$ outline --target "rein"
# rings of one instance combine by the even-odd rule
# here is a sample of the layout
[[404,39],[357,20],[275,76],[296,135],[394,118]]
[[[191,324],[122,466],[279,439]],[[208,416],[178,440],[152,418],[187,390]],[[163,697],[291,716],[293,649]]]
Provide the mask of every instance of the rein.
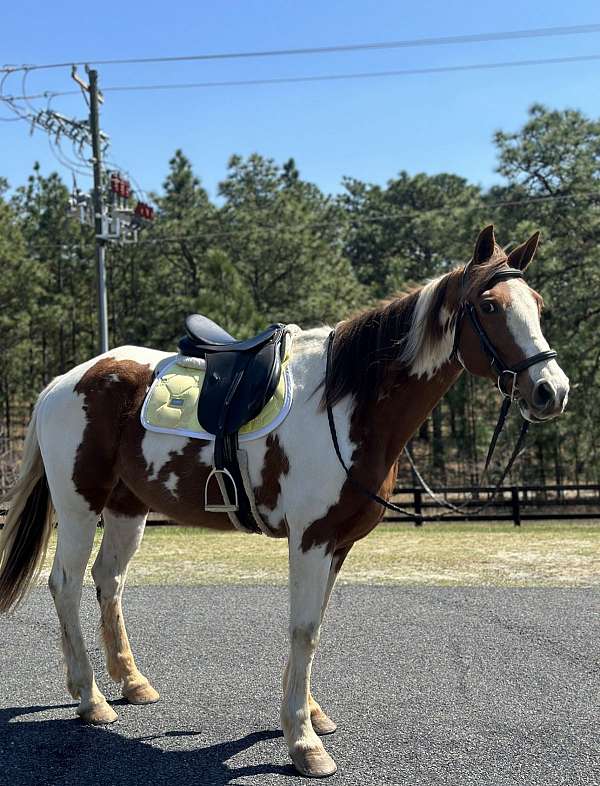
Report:
[[[457,316],[453,349],[449,358],[456,357],[464,368],[458,352],[460,332],[465,313],[479,339],[483,350],[498,373],[497,386],[503,398],[497,422],[488,449],[483,473],[477,489],[463,505],[458,506],[435,494],[423,478],[406,446],[404,450],[413,471],[427,494],[439,505],[451,511],[462,514],[468,507],[481,487],[483,479],[489,467],[499,436],[502,431],[512,404],[516,397],[517,389],[516,383],[517,375],[537,363],[557,357],[557,352],[553,350],[543,351],[510,366],[503,361],[481,324],[474,303],[465,300],[461,305]],[[365,487],[353,477],[341,454],[330,400],[328,383],[330,378],[333,344],[336,330],[332,330],[329,335],[327,350],[325,380],[325,401],[330,432],[336,455],[351,484],[365,496],[387,509],[417,521],[425,519],[424,515],[410,511],[383,498]],[[529,424],[524,418],[514,449],[493,490],[491,497],[480,507],[472,511],[472,515],[477,515],[490,506],[524,446]],[[481,291],[490,288],[500,281],[515,278],[525,278],[521,270],[510,268],[494,274]],[[506,392],[502,385],[503,375],[511,375],[510,393]],[[462,290],[468,266],[466,265],[462,275]]]

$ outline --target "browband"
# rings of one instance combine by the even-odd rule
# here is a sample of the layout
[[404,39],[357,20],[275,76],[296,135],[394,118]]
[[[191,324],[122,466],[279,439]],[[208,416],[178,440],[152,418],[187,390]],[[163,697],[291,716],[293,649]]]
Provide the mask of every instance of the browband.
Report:
[[[489,289],[502,280],[506,280],[514,278],[524,278],[524,273],[522,270],[515,268],[507,267],[507,268],[499,270],[491,276],[491,277],[482,287],[479,294],[487,289]],[[463,269],[461,277],[461,291],[464,292],[467,275],[471,266],[470,262]]]
[[513,268],[510,268],[505,270],[500,270],[495,273],[483,287],[480,291],[480,293],[495,286],[499,281],[516,278],[524,278],[524,274],[522,270]]

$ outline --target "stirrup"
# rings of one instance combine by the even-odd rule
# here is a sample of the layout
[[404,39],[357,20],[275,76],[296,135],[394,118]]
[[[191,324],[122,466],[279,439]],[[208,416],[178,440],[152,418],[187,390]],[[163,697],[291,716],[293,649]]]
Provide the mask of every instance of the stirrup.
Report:
[[[230,471],[225,468],[219,469],[213,468],[207,478],[205,485],[205,511],[210,512],[223,513],[234,512],[238,510],[238,493],[235,481]],[[227,502],[216,504],[209,504],[208,499],[208,489],[212,476],[216,478],[219,488],[224,500],[227,498],[225,491],[226,487],[224,481],[221,486],[221,476],[225,476],[229,478],[234,490],[234,504]]]

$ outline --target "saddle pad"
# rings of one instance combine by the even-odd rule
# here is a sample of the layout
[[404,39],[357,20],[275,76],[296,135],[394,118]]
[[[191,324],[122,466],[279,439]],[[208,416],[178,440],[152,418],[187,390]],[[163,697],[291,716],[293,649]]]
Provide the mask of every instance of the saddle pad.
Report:
[[[146,396],[141,412],[141,422],[144,428],[157,433],[172,434],[213,441],[215,436],[204,430],[198,419],[198,398],[203,384],[206,364],[204,360],[177,355],[167,360],[157,369],[157,374]],[[280,425],[290,411],[293,397],[293,381],[288,355],[284,360],[280,382],[274,394],[257,417],[239,429],[239,441],[243,442],[264,437]]]

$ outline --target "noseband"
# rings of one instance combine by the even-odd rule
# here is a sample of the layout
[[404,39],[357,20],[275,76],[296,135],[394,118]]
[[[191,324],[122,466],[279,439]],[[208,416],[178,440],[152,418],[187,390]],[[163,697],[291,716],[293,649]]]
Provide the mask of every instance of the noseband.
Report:
[[[469,300],[464,300],[461,305],[457,319],[452,356],[457,358],[464,367],[459,355],[460,332],[465,313],[479,339],[482,350],[488,357],[497,374],[497,385],[501,394],[513,402],[517,392],[517,386],[516,382],[518,374],[539,362],[547,361],[557,357],[557,352],[551,349],[533,355],[511,366],[507,365],[503,360],[485,331],[477,313],[475,305]],[[491,288],[501,281],[518,278],[524,279],[524,272],[518,269],[508,268],[495,273],[480,290],[479,294],[486,290]],[[509,393],[507,393],[502,384],[505,374],[510,378]],[[460,290],[464,290],[467,267],[463,271]]]
[[[504,426],[511,404],[516,399],[517,389],[516,379],[519,373],[538,363],[556,358],[558,353],[552,349],[535,354],[511,366],[507,365],[501,357],[486,332],[478,317],[475,304],[468,300],[462,300],[456,319],[454,342],[450,358],[455,358],[466,369],[459,355],[460,332],[465,314],[479,338],[483,352],[488,356],[491,365],[498,374],[497,385],[503,399],[498,419],[488,450],[480,487],[490,464],[498,438]],[[336,455],[351,485],[373,501],[388,509],[416,520],[423,520],[423,515],[405,509],[368,490],[353,477],[341,454],[329,396],[329,382],[335,333],[333,329],[329,336],[327,350],[325,380],[325,402],[330,432]],[[492,503],[498,491],[523,448],[529,424],[524,418],[519,436],[508,462],[495,486],[492,494],[485,504],[472,511],[472,515],[479,514]],[[464,513],[468,507],[470,500],[459,506],[437,496],[429,487],[419,472],[406,446],[404,451],[415,473],[425,490],[436,503],[455,512]],[[508,268],[496,272],[485,284],[479,293],[491,288],[500,281],[516,278],[524,278],[523,270]],[[504,375],[511,375],[510,394],[503,389],[502,381]],[[461,292],[465,291],[466,275],[470,266],[466,265],[463,271],[461,281]]]

